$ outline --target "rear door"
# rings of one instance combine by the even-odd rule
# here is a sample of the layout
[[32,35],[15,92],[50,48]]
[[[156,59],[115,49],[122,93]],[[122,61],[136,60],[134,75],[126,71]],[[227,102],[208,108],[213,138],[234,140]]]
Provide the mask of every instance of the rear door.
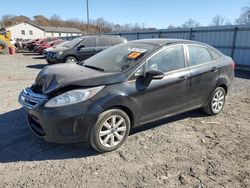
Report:
[[213,59],[209,51],[206,47],[198,45],[188,44],[186,46],[188,53],[188,65],[190,69],[191,75],[191,88],[189,102],[189,108],[196,107],[203,105],[208,99],[212,93],[215,88],[216,87],[219,74],[219,70],[218,66],[214,60]]
[[97,39],[96,37],[97,43],[96,51],[97,53],[110,47],[111,45],[111,37],[98,37]]
[[84,45],[85,47],[82,48],[78,50],[79,49],[76,49],[77,51],[78,60],[81,61],[87,59],[92,56],[96,54],[96,39],[94,37],[91,37],[87,38],[81,42],[78,46]]

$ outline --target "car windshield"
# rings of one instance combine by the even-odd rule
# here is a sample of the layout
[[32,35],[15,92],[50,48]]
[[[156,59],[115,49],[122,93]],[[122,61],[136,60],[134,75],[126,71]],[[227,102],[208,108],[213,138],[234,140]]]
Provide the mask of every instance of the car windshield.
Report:
[[138,63],[142,58],[143,57],[153,51],[157,46],[157,45],[150,44],[146,44],[131,42],[127,42],[129,43],[125,43],[117,45],[107,49],[88,59],[83,62],[82,61],[82,65],[90,68],[95,68],[98,70],[102,70],[106,72],[122,72],[132,67]]
[[76,38],[72,40],[65,45],[65,47],[72,48],[73,47],[83,40],[83,38]]

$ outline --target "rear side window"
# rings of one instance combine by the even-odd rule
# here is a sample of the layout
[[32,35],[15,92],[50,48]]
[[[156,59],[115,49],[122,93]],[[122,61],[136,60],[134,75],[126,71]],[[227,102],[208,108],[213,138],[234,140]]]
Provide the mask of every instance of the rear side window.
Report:
[[111,46],[111,39],[110,38],[102,37],[103,38],[99,38],[97,39],[99,46]]
[[165,49],[161,51],[150,59],[148,61],[147,68],[150,70],[157,70],[162,72],[166,72],[183,68],[185,67],[185,60],[184,56],[183,47],[181,44],[180,46],[176,46]]
[[96,47],[96,42],[95,38],[88,38],[84,40],[81,44],[82,45],[84,45],[86,47]]
[[213,58],[214,60],[215,58],[215,60],[220,58],[221,56],[221,54],[217,51],[214,49],[210,49],[210,52]]
[[213,61],[212,60],[212,58],[207,48],[198,46],[188,45],[189,57],[189,66],[192,66],[201,64],[205,63]]
[[122,38],[112,38],[112,45],[116,45],[124,42],[124,39]]

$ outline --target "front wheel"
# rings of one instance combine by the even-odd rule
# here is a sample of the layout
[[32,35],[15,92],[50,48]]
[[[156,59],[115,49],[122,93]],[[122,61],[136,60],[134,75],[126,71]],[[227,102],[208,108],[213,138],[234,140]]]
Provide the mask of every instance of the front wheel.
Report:
[[203,108],[206,113],[210,115],[215,115],[219,114],[222,110],[225,104],[226,98],[226,93],[224,89],[225,88],[219,87],[217,87],[213,93],[210,100],[208,104]]
[[126,139],[129,134],[130,130],[131,122],[130,124],[130,119],[127,114],[123,111],[118,109],[112,109],[106,111],[101,114],[100,115],[97,121],[97,122],[93,128],[90,135],[90,145],[96,150],[102,153],[107,152],[113,151],[114,150],[121,146]]

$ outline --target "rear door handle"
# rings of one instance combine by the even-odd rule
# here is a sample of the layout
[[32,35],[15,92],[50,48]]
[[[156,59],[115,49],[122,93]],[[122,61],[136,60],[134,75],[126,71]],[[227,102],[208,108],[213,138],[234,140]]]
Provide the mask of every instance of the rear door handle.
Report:
[[213,67],[211,70],[211,72],[217,72],[218,70],[218,68],[217,67]]
[[181,76],[180,78],[179,76],[178,82],[181,82],[187,80],[189,78],[186,76]]

